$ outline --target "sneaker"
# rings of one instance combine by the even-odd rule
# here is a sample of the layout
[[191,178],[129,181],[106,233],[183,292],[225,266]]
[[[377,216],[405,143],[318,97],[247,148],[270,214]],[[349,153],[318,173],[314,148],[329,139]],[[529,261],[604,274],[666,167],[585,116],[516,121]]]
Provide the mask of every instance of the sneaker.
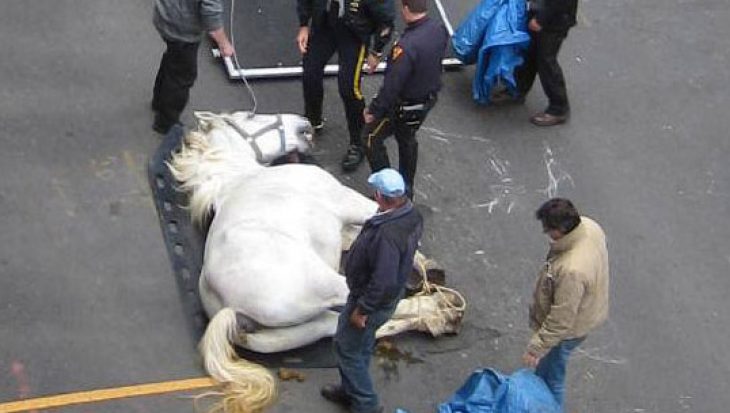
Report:
[[351,172],[356,170],[359,165],[363,162],[364,158],[363,149],[359,146],[355,145],[351,145],[348,149],[346,154],[343,158],[341,164],[343,171],[347,172]]
[[351,404],[351,399],[344,390],[341,385],[336,385],[330,384],[322,387],[320,392],[323,397],[329,401],[347,407]]

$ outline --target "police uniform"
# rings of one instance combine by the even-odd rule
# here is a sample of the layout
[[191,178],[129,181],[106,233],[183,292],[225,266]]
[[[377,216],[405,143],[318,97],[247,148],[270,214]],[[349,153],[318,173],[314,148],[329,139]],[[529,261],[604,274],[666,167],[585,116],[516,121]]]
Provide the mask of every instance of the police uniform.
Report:
[[309,42],[307,52],[303,58],[303,87],[305,106],[305,115],[314,126],[322,124],[322,109],[324,92],[323,85],[324,67],[337,50],[339,63],[338,84],[339,93],[344,104],[350,138],[350,145],[360,149],[362,144],[360,138],[363,125],[362,114],[365,104],[361,89],[361,72],[369,46],[371,53],[380,55],[391,37],[395,12],[393,0],[297,0],[297,10],[301,27],[311,25]]
[[416,133],[437,100],[437,94],[441,87],[442,60],[445,54],[449,36],[445,27],[439,22],[427,16],[408,24],[403,34],[393,47],[389,57],[383,85],[375,99],[370,104],[368,110],[374,117],[374,121],[366,125],[363,131],[366,153],[371,169],[374,172],[390,166],[384,141],[389,135],[394,135],[398,145],[399,161],[399,171],[404,178],[407,186],[407,193],[412,199],[418,152]]

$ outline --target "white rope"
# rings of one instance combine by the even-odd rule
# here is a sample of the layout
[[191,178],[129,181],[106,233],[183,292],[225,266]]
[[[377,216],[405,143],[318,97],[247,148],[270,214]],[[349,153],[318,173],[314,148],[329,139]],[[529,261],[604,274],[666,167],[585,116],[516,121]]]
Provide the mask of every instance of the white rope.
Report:
[[254,92],[243,72],[238,59],[238,54],[236,50],[235,41],[234,23],[235,1],[237,0],[231,0],[230,13],[230,22],[229,26],[230,36],[231,45],[234,51],[232,58],[234,65],[250,95],[253,105],[253,107],[249,115],[251,117],[256,113],[257,105],[257,100]]
[[[446,315],[456,313],[462,315],[466,308],[467,303],[465,297],[455,289],[435,284],[431,284],[428,280],[426,267],[423,261],[419,261],[418,264],[423,279],[423,283],[420,291],[414,295],[414,297],[429,296],[436,295],[437,304],[436,309],[436,315],[446,320]],[[426,320],[436,318],[431,314],[427,315],[422,312],[421,305],[421,300],[417,300],[418,307],[417,310],[419,326],[428,328]],[[447,293],[453,294],[457,301],[456,303],[447,296]]]

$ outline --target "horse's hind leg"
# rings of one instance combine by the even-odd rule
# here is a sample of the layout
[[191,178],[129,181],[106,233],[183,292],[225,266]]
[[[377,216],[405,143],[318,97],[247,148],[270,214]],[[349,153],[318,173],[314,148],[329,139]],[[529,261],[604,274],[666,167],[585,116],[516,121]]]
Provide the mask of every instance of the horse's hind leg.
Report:
[[237,344],[242,347],[249,350],[260,353],[270,353],[279,352],[301,347],[314,342],[322,338],[333,336],[337,326],[337,322],[339,314],[333,311],[326,311],[309,321],[295,326],[276,328],[262,328],[257,330],[253,333],[239,335]]

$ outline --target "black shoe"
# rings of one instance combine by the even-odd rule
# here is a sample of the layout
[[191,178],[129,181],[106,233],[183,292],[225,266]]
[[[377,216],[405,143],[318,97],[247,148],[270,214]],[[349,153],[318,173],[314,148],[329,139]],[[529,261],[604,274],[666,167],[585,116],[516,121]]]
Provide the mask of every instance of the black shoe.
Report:
[[505,105],[520,105],[525,103],[525,97],[521,95],[514,96],[505,90],[503,90],[492,95],[490,99],[490,103],[498,106]]
[[557,125],[565,123],[568,119],[569,115],[567,113],[563,115],[555,115],[544,112],[541,112],[531,117],[530,120],[534,125],[544,127]]
[[325,121],[326,120],[322,119],[320,121],[313,123],[312,124],[313,129],[315,134],[318,135],[320,135],[324,130]]
[[361,147],[356,145],[351,145],[348,149],[346,154],[343,158],[341,163],[342,169],[346,172],[351,172],[356,170],[359,165],[363,162],[364,156],[363,151]]
[[347,407],[351,404],[351,399],[344,390],[341,385],[336,385],[330,384],[322,387],[320,392],[323,397],[329,401]]

